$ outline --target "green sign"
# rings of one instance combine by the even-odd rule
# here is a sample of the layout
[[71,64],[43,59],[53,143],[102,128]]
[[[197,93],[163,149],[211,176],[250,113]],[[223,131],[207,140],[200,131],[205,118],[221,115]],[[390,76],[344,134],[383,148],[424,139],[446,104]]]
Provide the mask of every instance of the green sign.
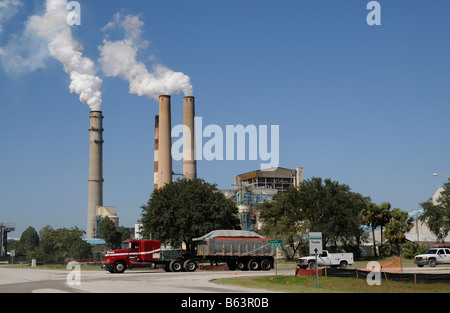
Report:
[[285,241],[283,240],[268,240],[268,243],[277,244],[281,244]]
[[271,243],[272,247],[278,247],[282,246],[278,243],[272,243],[272,245]]

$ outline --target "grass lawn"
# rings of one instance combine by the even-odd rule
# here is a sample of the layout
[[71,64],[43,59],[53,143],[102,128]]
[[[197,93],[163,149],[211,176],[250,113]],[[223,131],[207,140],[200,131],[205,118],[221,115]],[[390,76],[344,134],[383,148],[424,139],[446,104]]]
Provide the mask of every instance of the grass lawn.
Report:
[[330,293],[450,293],[450,284],[437,283],[435,284],[417,284],[405,282],[388,281],[382,280],[381,285],[368,285],[365,279],[329,277],[319,277],[319,289],[317,289],[315,276],[311,277],[279,276],[272,275],[270,276],[259,277],[233,278],[215,280],[214,283],[233,285],[251,288],[258,288],[289,293],[315,293],[319,292]]

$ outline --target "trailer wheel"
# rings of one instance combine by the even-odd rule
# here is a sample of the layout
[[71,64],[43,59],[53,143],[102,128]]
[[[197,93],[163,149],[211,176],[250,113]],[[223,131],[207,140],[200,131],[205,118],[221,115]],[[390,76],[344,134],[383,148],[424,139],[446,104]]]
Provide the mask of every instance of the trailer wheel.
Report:
[[183,268],[183,266],[180,260],[172,260],[170,263],[169,267],[172,272],[180,272]]
[[189,259],[184,262],[183,267],[187,272],[194,272],[196,270],[197,266],[196,262],[192,260]]
[[233,271],[236,270],[237,266],[236,262],[234,261],[227,261],[227,265],[229,269],[229,270]]
[[261,267],[259,261],[255,259],[252,259],[248,262],[247,266],[249,270],[254,271],[260,270]]
[[261,261],[261,270],[266,271],[270,270],[272,267],[272,262],[268,259],[266,258]]
[[248,270],[247,264],[244,260],[240,260],[237,265],[239,270],[246,271]]
[[123,273],[126,269],[126,265],[124,261],[117,261],[114,265],[114,272],[117,273]]

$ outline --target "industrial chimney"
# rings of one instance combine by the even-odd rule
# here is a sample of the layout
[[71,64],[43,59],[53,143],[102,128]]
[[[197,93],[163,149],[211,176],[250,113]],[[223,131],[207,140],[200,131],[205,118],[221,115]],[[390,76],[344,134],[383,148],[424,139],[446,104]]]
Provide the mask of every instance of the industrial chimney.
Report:
[[90,116],[90,143],[89,166],[89,179],[88,183],[89,187],[88,194],[88,203],[87,226],[86,235],[88,239],[97,238],[96,221],[96,206],[103,206],[103,180],[102,157],[102,147],[103,143],[102,134],[103,133],[102,122],[103,116],[101,111],[91,111]]
[[197,172],[195,156],[195,144],[194,140],[195,136],[194,131],[195,105],[195,101],[194,97],[190,96],[183,97],[183,169],[182,167],[183,178],[189,179],[193,179],[197,178]]
[[158,162],[158,188],[162,188],[166,184],[172,182],[172,165],[171,142],[171,100],[170,96],[166,95],[161,95],[159,98],[159,133],[158,156],[157,158]]
[[155,133],[154,152],[154,190],[158,189],[158,161],[159,141],[159,115],[156,115],[155,118]]

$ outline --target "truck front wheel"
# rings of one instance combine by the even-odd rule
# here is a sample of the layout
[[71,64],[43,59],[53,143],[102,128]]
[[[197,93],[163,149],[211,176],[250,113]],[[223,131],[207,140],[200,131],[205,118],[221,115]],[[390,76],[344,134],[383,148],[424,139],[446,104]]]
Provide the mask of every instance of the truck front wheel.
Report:
[[122,273],[126,270],[126,266],[125,262],[121,261],[117,261],[114,265],[114,272],[117,273]]
[[315,269],[316,268],[316,264],[313,260],[312,262],[309,262],[308,267],[311,269]]
[[435,267],[436,265],[436,260],[434,259],[430,259],[429,262],[429,266],[431,267]]

